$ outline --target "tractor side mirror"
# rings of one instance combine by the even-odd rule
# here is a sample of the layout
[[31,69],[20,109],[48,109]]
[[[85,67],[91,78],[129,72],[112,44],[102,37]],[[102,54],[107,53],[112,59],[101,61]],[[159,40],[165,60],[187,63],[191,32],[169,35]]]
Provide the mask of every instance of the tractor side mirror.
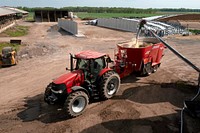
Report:
[[66,67],[66,71],[70,70],[68,69],[70,68]]

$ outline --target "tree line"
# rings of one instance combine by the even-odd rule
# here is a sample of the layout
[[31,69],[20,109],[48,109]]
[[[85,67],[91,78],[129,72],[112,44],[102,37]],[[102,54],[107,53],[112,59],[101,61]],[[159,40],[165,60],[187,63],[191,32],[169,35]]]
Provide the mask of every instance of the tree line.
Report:
[[175,9],[171,8],[155,9],[150,8],[146,9],[133,8],[129,8],[113,7],[65,7],[61,8],[45,7],[36,7],[32,8],[26,7],[17,7],[17,8],[30,12],[34,12],[36,10],[65,10],[73,12],[80,12],[97,13],[132,13],[141,14],[153,14],[159,11],[162,12],[200,12],[200,9],[189,9],[183,8]]
[[30,12],[34,12],[36,10],[65,10],[73,12],[80,12],[97,13],[139,13],[137,14],[142,13],[144,13],[149,14],[154,13],[157,11],[154,9],[150,9],[152,8],[147,9],[143,9],[131,8],[126,8],[110,7],[65,7],[61,8],[45,7],[36,7],[32,8],[26,7],[17,7],[17,8]]
[[192,9],[180,8],[176,9],[166,8],[162,8],[164,9],[159,9],[159,11],[164,12],[200,12],[200,9]]

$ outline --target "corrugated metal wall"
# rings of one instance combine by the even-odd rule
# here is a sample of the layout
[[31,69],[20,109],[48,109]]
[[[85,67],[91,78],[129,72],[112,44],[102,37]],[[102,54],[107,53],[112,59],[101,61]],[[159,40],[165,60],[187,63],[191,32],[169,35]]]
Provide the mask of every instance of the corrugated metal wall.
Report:
[[58,19],[58,26],[63,29],[70,33],[76,35],[74,34],[78,34],[78,27],[77,22],[72,21],[70,20],[62,19]]
[[130,20],[122,19],[98,19],[98,21],[97,25],[100,26],[109,28],[114,29],[122,30],[125,31],[136,32],[137,30],[138,23],[139,22]]

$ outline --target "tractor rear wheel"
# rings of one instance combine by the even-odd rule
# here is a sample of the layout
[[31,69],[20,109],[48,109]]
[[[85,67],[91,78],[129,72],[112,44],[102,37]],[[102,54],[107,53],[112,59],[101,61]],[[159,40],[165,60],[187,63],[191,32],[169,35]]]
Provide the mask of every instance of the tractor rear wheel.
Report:
[[65,104],[67,113],[70,117],[75,117],[83,113],[85,110],[87,106],[89,101],[88,96],[85,92],[81,91],[77,91],[72,93],[67,97]]
[[107,72],[101,77],[100,86],[100,97],[103,99],[108,99],[114,96],[117,91],[119,90],[120,84],[120,78],[118,74],[113,71],[109,71]]

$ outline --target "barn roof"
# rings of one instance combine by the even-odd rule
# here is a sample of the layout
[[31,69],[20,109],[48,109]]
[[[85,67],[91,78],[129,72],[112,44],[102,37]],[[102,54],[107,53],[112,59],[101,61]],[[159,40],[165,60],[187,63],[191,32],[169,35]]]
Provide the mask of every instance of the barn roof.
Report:
[[2,8],[8,9],[17,13],[28,14],[28,12],[23,10],[17,9],[18,8],[9,7],[6,6]]
[[5,8],[4,7],[0,7],[0,16],[3,16],[12,14],[16,14],[16,12]]

